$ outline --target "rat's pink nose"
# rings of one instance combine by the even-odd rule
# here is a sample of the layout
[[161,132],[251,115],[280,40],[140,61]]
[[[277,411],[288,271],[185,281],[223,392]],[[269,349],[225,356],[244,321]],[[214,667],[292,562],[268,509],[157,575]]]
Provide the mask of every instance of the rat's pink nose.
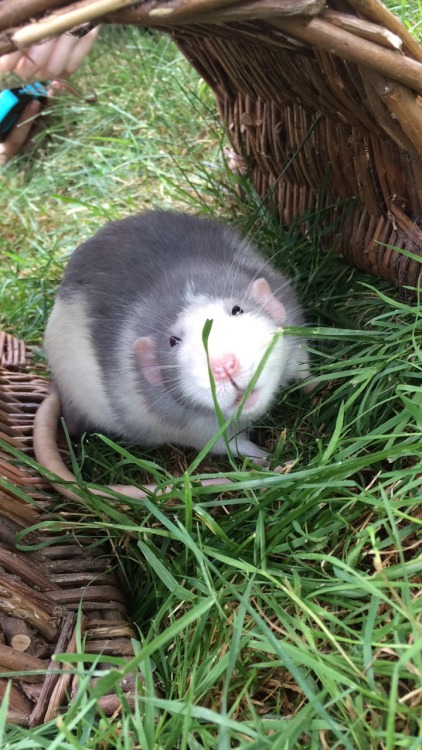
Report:
[[239,362],[236,356],[232,354],[226,354],[218,358],[212,358],[210,361],[211,369],[215,380],[224,380],[235,374],[239,367]]

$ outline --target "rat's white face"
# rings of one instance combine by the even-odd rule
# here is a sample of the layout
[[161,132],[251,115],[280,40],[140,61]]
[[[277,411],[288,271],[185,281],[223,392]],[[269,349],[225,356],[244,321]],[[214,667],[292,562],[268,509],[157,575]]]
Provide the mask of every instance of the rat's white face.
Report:
[[[261,313],[244,311],[240,306],[228,300],[211,301],[204,298],[197,298],[176,320],[171,341],[180,374],[179,385],[188,404],[193,404],[215,410],[211,388],[206,351],[203,342],[203,329],[207,320],[213,320],[208,340],[209,361],[215,384],[218,403],[225,418],[236,412],[248,386],[277,331],[277,324]],[[242,408],[242,415],[251,420],[263,414],[268,408],[283,377],[285,354],[285,344],[283,338],[279,337],[252,391]]]

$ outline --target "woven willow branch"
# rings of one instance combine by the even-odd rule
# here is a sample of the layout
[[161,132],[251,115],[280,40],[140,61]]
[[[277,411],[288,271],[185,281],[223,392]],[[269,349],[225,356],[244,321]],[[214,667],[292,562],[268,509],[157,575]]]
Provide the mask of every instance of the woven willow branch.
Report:
[[308,16],[317,15],[323,8],[326,0],[251,0],[247,2],[238,2],[233,5],[233,0],[229,6],[213,10],[207,10],[206,14],[195,2],[191,2],[184,12],[170,14],[159,12],[150,12],[148,2],[135,8],[130,8],[116,14],[112,14],[105,20],[117,23],[132,23],[147,26],[155,25],[166,26],[182,22],[192,24],[225,23],[248,20],[260,20],[274,16],[284,17],[301,15]]
[[411,141],[418,152],[422,154],[422,109],[417,99],[408,88],[396,82],[392,82],[381,76],[372,73],[372,83],[378,95],[388,109],[400,123],[403,130]]
[[[0,30],[8,29],[12,26],[15,26],[22,21],[26,21],[30,18],[38,15],[51,7],[51,0],[13,0],[13,2],[3,2],[0,2]],[[66,4],[67,0],[55,0],[54,4],[57,8]]]
[[[34,43],[43,41],[50,36],[65,32],[87,21],[96,20],[118,23],[135,23],[147,26],[166,26],[178,23],[198,23],[225,22],[268,17],[275,14],[280,16],[301,14],[314,15],[321,11],[324,5],[324,0],[252,0],[246,3],[239,0],[169,0],[165,2],[154,0],[148,0],[135,8],[129,7],[134,3],[129,0],[82,0],[55,12],[42,20],[12,31],[0,38],[0,54],[27,47]],[[46,0],[19,0],[19,14],[15,15],[12,11],[14,0],[7,0],[4,8],[0,6],[0,30],[9,28],[11,23],[15,24],[26,19],[39,8],[46,11],[51,4]],[[58,0],[57,5],[63,5],[65,0]]]
[[321,15],[323,18],[346,31],[390,49],[397,50],[401,50],[403,45],[402,39],[399,36],[377,24],[352,15],[335,11],[328,9],[324,9]]
[[[2,0],[0,3],[0,30],[7,29],[14,26],[51,8],[52,3],[51,0]],[[68,0],[54,0],[55,7],[59,7],[65,5]]]
[[383,26],[399,36],[403,41],[405,48],[415,59],[422,62],[422,49],[398,17],[394,16],[380,0],[347,0],[348,4],[356,11],[368,19]]
[[125,7],[131,4],[132,0],[96,0],[88,4],[82,4],[72,10],[59,15],[53,16],[19,29],[12,35],[11,39],[17,48],[24,48],[32,44],[45,39],[50,36],[57,35],[86,22],[100,17],[108,13]]
[[412,59],[381,47],[365,39],[360,38],[346,31],[319,17],[308,19],[299,18],[295,19],[272,20],[271,25],[283,32],[333,54],[343,59],[378,72],[413,89],[418,93],[422,95],[422,64]]
[[[133,0],[90,0],[90,2],[84,2],[76,3],[65,10],[17,30],[11,37],[12,42],[19,48],[25,47],[49,37],[66,31],[85,22],[95,20],[133,4]],[[198,14],[206,14],[211,11],[217,11],[227,6],[236,4],[236,0],[169,0],[165,3],[151,0],[141,6],[145,11],[146,16],[151,19],[151,23],[160,23],[164,18],[167,23],[173,23],[175,19],[187,22],[191,15]],[[318,0],[301,0],[306,4],[319,4]],[[281,6],[287,3],[292,6],[292,0],[279,0]]]

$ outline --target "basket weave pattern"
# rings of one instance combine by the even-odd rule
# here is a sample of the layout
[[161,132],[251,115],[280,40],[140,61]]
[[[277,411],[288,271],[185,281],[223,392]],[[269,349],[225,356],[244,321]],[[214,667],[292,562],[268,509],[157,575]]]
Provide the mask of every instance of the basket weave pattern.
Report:
[[[221,117],[235,151],[247,158],[256,192],[271,207],[277,208],[283,223],[288,225],[294,217],[341,202],[340,206],[324,216],[326,223],[332,225],[341,216],[341,222],[330,238],[331,246],[357,267],[397,283],[415,285],[420,272],[420,264],[392,249],[396,247],[422,256],[422,233],[416,221],[422,214],[422,193],[418,188],[422,178],[422,159],[410,143],[407,151],[389,138],[374,115],[371,99],[373,72],[352,69],[350,65],[322,51],[265,44],[233,31],[231,38],[222,40],[220,34],[204,38],[176,32],[175,39],[186,55],[206,77],[216,94]],[[327,185],[326,193],[321,193],[322,185]]]
[[[58,662],[50,660],[54,653],[75,653],[77,615],[80,605],[82,612],[81,633],[85,640],[85,653],[103,654],[102,663],[107,662],[107,655],[129,657],[133,655],[131,639],[135,635],[127,619],[125,600],[110,562],[110,552],[93,539],[45,527],[30,531],[22,540],[23,545],[42,545],[38,550],[24,552],[17,547],[17,535],[25,529],[45,521],[57,519],[57,515],[52,515],[52,503],[48,496],[50,485],[38,476],[21,467],[9,451],[0,449],[0,673],[17,672],[21,676],[13,678],[8,717],[9,721],[33,727],[55,717],[62,706],[68,703],[77,687],[76,677]],[[26,372],[30,352],[22,342],[11,336],[0,332],[0,438],[12,448],[31,454],[33,415],[48,389],[48,380]],[[120,707],[116,695],[110,694],[100,699],[100,706],[106,713],[113,713]],[[0,696],[4,696],[7,680],[0,677]],[[130,701],[133,683],[123,685]],[[24,675],[31,670],[41,670],[40,674]]]

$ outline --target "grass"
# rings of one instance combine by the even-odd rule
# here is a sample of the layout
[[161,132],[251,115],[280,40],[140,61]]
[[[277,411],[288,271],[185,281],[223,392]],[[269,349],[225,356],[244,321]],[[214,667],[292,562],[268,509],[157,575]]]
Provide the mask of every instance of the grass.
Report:
[[[198,467],[195,453],[168,448],[147,452],[93,436],[75,454],[91,482],[142,480],[148,475],[166,482],[166,471],[177,478],[172,501],[157,497],[121,505],[80,490],[81,521],[71,528],[97,533],[110,541],[139,633],[135,656],[130,663],[114,658],[115,670],[100,670],[94,657],[80,654],[76,667],[80,674],[78,695],[60,720],[30,731],[2,723],[2,748],[189,750],[239,748],[258,750],[420,748],[422,648],[419,539],[421,521],[422,423],[422,305],[406,301],[383,281],[367,277],[321,249],[321,223],[318,212],[309,217],[310,233],[303,239],[294,225],[284,232],[245,183],[242,203],[237,197],[237,184],[221,157],[221,135],[209,92],[167,40],[129,30],[106,30],[88,65],[75,82],[87,94],[95,87],[99,102],[94,106],[79,100],[59,102],[47,131],[38,136],[36,156],[23,155],[7,167],[0,182],[3,217],[0,290],[3,325],[37,346],[68,254],[104,222],[150,206],[175,206],[230,219],[289,271],[307,307],[313,363],[320,384],[311,396],[294,387],[284,391],[270,416],[257,427],[259,442],[273,452],[274,464],[290,462],[282,474],[246,462],[235,467],[206,456]],[[134,710],[122,695],[122,715],[110,718],[95,713],[97,698],[138,668],[144,676]],[[190,479],[199,469],[201,475],[221,473],[234,482],[218,495]],[[92,688],[91,676],[100,678]]]

